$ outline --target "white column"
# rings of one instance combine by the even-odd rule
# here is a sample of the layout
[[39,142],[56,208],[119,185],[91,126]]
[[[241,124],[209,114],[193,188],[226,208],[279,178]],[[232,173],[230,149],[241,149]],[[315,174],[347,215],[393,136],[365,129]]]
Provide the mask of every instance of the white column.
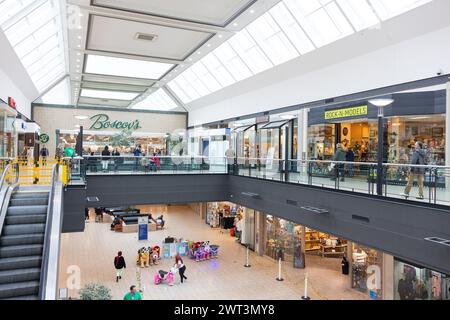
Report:
[[450,82],[447,83],[446,105],[446,118],[445,139],[445,144],[446,142],[445,149],[445,158],[446,166],[450,166]]
[[394,279],[394,257],[390,255],[383,253],[383,259],[382,282],[382,286],[383,290],[382,297],[383,295],[383,300],[393,300],[394,298],[394,292],[395,288]]
[[[447,82],[446,99],[446,112],[445,133],[445,164],[446,166],[450,166],[450,82]],[[450,176],[449,178],[447,174],[445,180],[447,188],[450,186]]]

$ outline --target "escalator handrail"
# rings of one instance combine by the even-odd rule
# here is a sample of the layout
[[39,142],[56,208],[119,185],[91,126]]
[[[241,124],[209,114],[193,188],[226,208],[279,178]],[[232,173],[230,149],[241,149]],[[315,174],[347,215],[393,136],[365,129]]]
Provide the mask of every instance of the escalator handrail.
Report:
[[[39,297],[41,300],[56,299],[56,291],[57,285],[55,282],[53,285],[55,289],[54,295],[49,298],[47,294],[47,288],[49,273],[49,266],[52,262],[50,258],[50,252],[53,232],[57,232],[58,242],[57,246],[59,249],[60,225],[58,230],[53,230],[52,226],[53,224],[55,210],[54,205],[56,187],[58,183],[59,173],[59,164],[55,164],[53,167],[52,172],[51,186],[49,194],[48,206],[47,211],[47,217],[44,236],[44,241],[42,257],[42,261],[40,281],[39,292]],[[55,262],[58,264],[58,261]]]
[[19,178],[18,172],[18,168],[16,166],[16,176],[15,181],[11,184],[7,184],[6,188],[3,187],[4,183],[5,183],[8,172],[12,167],[12,164],[9,164],[4,168],[0,182],[0,234],[1,236],[8,208],[9,203],[12,193],[17,186]]

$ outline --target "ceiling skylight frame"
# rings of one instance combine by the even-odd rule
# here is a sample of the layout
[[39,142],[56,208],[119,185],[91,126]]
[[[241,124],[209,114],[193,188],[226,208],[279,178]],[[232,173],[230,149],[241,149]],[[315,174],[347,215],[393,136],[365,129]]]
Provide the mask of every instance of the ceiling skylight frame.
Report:
[[137,98],[140,94],[141,93],[135,92],[119,91],[94,89],[82,88],[81,90],[80,97],[86,98],[106,100],[115,100],[128,101],[132,101]]
[[[95,75],[117,77],[135,79],[156,80],[156,81],[160,80],[178,65],[175,64],[158,62],[154,61],[116,57],[95,54],[87,54],[85,58],[84,73],[90,75]],[[113,64],[119,65],[121,70],[117,71],[112,71],[111,65],[115,65]],[[146,64],[149,69],[147,71],[143,71]],[[150,70],[153,67],[157,67],[157,70]],[[130,68],[131,65],[134,68]]]

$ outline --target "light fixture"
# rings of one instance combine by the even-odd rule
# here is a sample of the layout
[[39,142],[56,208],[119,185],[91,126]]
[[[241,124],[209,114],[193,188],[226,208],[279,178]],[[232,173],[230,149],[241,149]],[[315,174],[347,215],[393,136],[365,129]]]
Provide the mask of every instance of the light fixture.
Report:
[[79,52],[78,51],[77,56],[80,56],[82,54]]
[[199,55],[202,53],[200,51],[196,53]]
[[79,120],[86,120],[90,118],[88,116],[80,115],[76,115],[75,118]]
[[256,10],[252,9],[249,11],[251,14],[255,13],[255,11]]
[[211,47],[211,43],[210,45],[208,42],[207,47]]
[[188,61],[193,61],[193,59],[191,58],[189,58]]
[[238,25],[238,23],[236,22],[232,24],[234,25],[233,26],[237,27]]
[[395,101],[392,99],[387,98],[385,99],[375,99],[369,100],[369,103],[377,107],[385,107],[393,103]]
[[224,36],[221,34],[219,34],[218,37],[221,38]]
[[369,100],[369,103],[377,107],[378,107],[378,117],[380,118],[384,117],[384,108],[390,105],[394,102],[394,100],[390,98],[381,98],[379,99],[375,99]]
[[80,36],[76,37],[80,40],[82,39],[82,36]]
[[83,89],[81,92],[81,96],[89,98],[106,99],[121,100],[130,101],[135,99],[139,94],[137,93],[129,92],[113,91],[103,90]]
[[86,63],[86,73],[134,78],[147,79],[158,79],[169,71],[175,64],[172,64],[141,60],[94,55],[88,55]]

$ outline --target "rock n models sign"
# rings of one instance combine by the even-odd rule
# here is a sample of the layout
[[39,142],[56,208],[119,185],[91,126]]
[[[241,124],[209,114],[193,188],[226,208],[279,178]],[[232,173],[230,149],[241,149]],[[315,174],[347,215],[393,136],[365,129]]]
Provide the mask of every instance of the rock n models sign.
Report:
[[109,116],[105,114],[97,114],[90,118],[93,123],[90,128],[90,130],[98,130],[113,129],[129,131],[135,131],[143,128],[141,126],[139,120],[129,121],[111,120]]

